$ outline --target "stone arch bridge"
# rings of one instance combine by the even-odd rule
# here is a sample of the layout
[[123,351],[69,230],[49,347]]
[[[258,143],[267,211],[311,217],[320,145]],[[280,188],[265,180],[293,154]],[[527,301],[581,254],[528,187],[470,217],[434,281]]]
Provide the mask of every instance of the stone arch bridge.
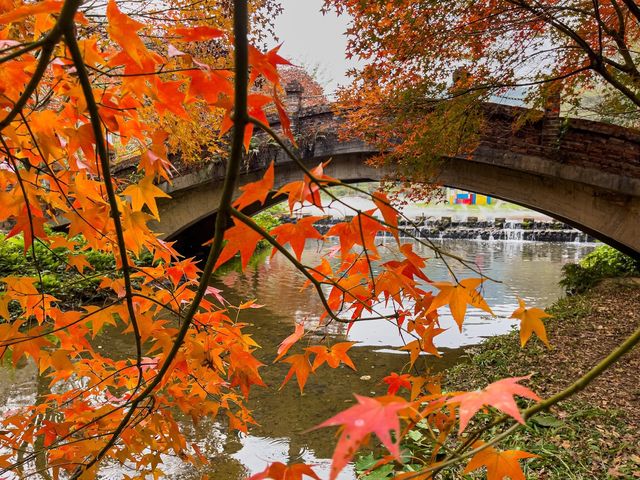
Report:
[[[485,117],[487,126],[472,157],[444,158],[437,179],[438,183],[506,200],[546,214],[582,230],[603,241],[635,257],[640,257],[640,133],[613,125],[578,119],[563,120],[550,114],[517,130],[511,128],[516,115],[522,112],[521,108],[487,103]],[[221,191],[225,165],[218,163],[204,166],[195,171],[180,174],[164,189],[174,198],[160,203],[161,223],[154,226],[166,239],[178,241],[178,247],[189,251],[209,239]],[[388,172],[367,166],[364,161],[378,152],[364,142],[339,140],[337,133],[342,119],[336,117],[328,105],[303,109],[295,116],[294,130],[308,141],[299,154],[311,167],[323,160],[332,159],[325,173],[348,182],[379,180]],[[247,183],[261,178],[267,165],[274,159],[276,167],[276,187],[301,178],[301,172],[281,150],[266,143],[250,156],[239,183]]]

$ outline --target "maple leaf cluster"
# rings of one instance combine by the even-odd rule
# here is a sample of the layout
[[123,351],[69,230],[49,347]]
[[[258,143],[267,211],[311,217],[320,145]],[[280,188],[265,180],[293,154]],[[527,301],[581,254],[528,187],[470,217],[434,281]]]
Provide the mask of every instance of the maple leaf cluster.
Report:
[[[428,260],[414,251],[413,244],[401,240],[398,227],[400,215],[384,192],[376,192],[370,196],[377,208],[367,211],[354,210],[354,217],[334,224],[322,235],[314,226],[323,216],[309,216],[264,231],[240,210],[252,206],[263,205],[270,196],[286,196],[291,213],[300,206],[314,205],[322,210],[326,207],[319,193],[326,186],[340,184],[337,180],[325,174],[326,163],[308,171],[303,180],[290,183],[275,191],[275,170],[272,162],[262,179],[241,187],[241,193],[234,203],[234,225],[225,234],[226,244],[218,260],[219,265],[239,254],[244,268],[261,240],[267,238],[273,245],[273,254],[280,253],[288,257],[308,279],[303,288],[314,285],[322,299],[325,310],[320,321],[347,323],[349,329],[355,322],[376,319],[393,322],[402,335],[414,338],[400,349],[410,352],[409,368],[413,368],[421,354],[440,355],[433,339],[446,330],[439,325],[439,309],[447,305],[454,320],[462,332],[468,305],[493,314],[479,290],[487,278],[466,278],[452,282],[432,281],[424,272]],[[421,421],[431,421],[440,433],[433,456],[454,431],[453,426],[457,423],[461,435],[477,412],[489,407],[525,423],[513,397],[518,396],[538,401],[539,397],[518,382],[525,378],[505,379],[492,384],[482,391],[444,393],[437,382],[418,375],[392,373],[384,379],[390,396],[376,399],[357,396],[357,405],[322,423],[319,427],[340,425],[340,435],[333,458],[330,478],[334,479],[373,433],[389,450],[391,459],[399,460],[400,417],[413,425]],[[343,365],[356,369],[347,353],[354,342],[337,343],[330,347],[324,346],[305,347],[302,352],[284,356],[305,336],[305,325],[297,324],[294,332],[279,345],[276,360],[291,364],[281,387],[295,376],[301,393],[312,373],[325,362],[331,369]],[[546,333],[541,319],[549,315],[539,309],[527,307],[520,299],[520,306],[511,317],[521,320],[521,335],[523,347],[534,331],[547,344]],[[301,261],[304,248],[308,241],[324,242],[331,246],[319,265],[307,266]],[[377,239],[381,232],[391,232],[396,244],[399,260],[380,262]],[[285,478],[281,467],[274,464],[273,471],[268,469],[255,478]],[[470,470],[487,458],[488,450],[482,449],[468,466]],[[401,390],[410,392],[409,402],[396,396]],[[529,454],[517,452],[513,458],[528,458]],[[512,461],[507,468],[519,468],[517,461]],[[497,455],[511,456],[511,451],[502,453],[492,450]]]
[[[43,462],[53,477],[94,478],[103,459],[134,467],[138,479],[161,475],[160,454],[168,453],[193,462],[203,460],[197,446],[188,441],[177,421],[178,416],[194,419],[226,417],[230,428],[246,432],[254,421],[245,403],[253,386],[265,386],[259,371],[264,365],[253,355],[258,346],[245,329],[254,301],[232,306],[208,282],[215,269],[238,254],[244,269],[261,238],[293,263],[320,295],[324,308],[322,322],[387,321],[413,339],[405,345],[411,369],[422,354],[439,355],[433,339],[443,331],[439,323],[440,308],[447,306],[461,330],[468,306],[492,312],[480,294],[485,277],[436,282],[423,273],[428,261],[398,234],[399,214],[382,191],[371,196],[376,208],[359,212],[321,234],[313,225],[322,217],[308,217],[264,231],[242,211],[273,196],[286,200],[291,211],[305,203],[324,209],[322,192],[341,182],[326,173],[328,161],[309,170],[297,157],[302,179],[275,189],[276,168],[272,163],[261,180],[241,187],[239,197],[232,198],[243,149],[247,151],[256,128],[272,136],[266,111],[276,108],[284,135],[295,144],[280,96],[283,90],[277,66],[289,64],[275,49],[265,52],[247,42],[247,20],[270,1],[237,2],[209,2],[201,9],[184,9],[181,2],[167,2],[167,10],[125,11],[126,2],[109,1],[103,10],[83,9],[79,0],[28,2],[9,0],[0,2],[0,219],[12,225],[9,236],[22,235],[25,251],[36,257],[34,245],[74,250],[66,265],[85,275],[91,267],[82,254],[91,250],[114,256],[117,272],[100,278],[100,289],[108,294],[104,304],[72,306],[50,295],[41,275],[0,278],[0,359],[16,365],[32,361],[41,378],[48,380],[48,389],[32,404],[4,412],[0,417],[0,474]],[[514,378],[490,385],[484,391],[449,394],[423,376],[403,374],[388,375],[389,396],[373,399],[357,396],[358,404],[319,425],[341,427],[331,472],[332,480],[374,433],[398,460],[402,423],[432,422],[442,436],[454,432],[456,405],[461,432],[480,408],[489,407],[522,421],[512,396],[538,399]],[[183,257],[150,226],[160,215],[158,201],[168,197],[161,185],[172,181],[171,148],[193,148],[179,140],[191,131],[200,148],[230,145],[227,179],[221,201],[208,259],[203,265]],[[279,347],[276,360],[290,364],[283,386],[295,375],[301,392],[310,374],[323,366],[356,368],[348,354],[354,342],[305,346],[301,353],[288,353],[305,335],[300,324]],[[546,343],[542,312],[522,305],[513,315],[522,321],[523,345],[534,331]],[[309,466],[275,464],[253,478],[318,478]],[[112,174],[122,149],[133,145],[138,151],[137,174],[130,179]],[[95,347],[106,334],[128,340],[131,350],[123,357],[104,355]],[[302,263],[304,246],[311,240],[334,245],[316,266]],[[396,241],[396,258],[382,263],[377,236],[389,232]],[[207,131],[213,142],[199,143],[203,119],[212,122]],[[59,225],[67,234],[49,236],[46,224]],[[504,453],[509,470],[518,455]],[[394,396],[409,389],[410,401]],[[468,469],[486,460],[475,456]],[[153,260],[140,267],[143,255]]]
[[[36,242],[46,249],[66,248],[76,253],[65,261],[82,276],[92,275],[85,254],[94,250],[114,257],[119,271],[101,278],[99,288],[108,295],[104,304],[77,306],[66,304],[49,293],[41,275],[0,278],[0,358],[15,365],[33,361],[49,389],[36,403],[5,412],[0,418],[1,470],[19,468],[26,447],[35,452],[25,462],[41,457],[53,475],[95,475],[97,462],[105,458],[138,466],[139,477],[162,472],[146,453],[173,453],[186,460],[197,458],[197,447],[188,443],[174,417],[181,414],[194,419],[223,415],[234,428],[245,432],[253,420],[243,401],[253,385],[264,385],[258,370],[262,365],[254,356],[256,346],[236,313],[246,307],[229,305],[215,290],[208,288],[195,259],[184,259],[150,227],[150,221],[159,219],[158,200],[169,198],[159,183],[171,181],[174,168],[167,157],[171,148],[189,151],[179,138],[190,137],[200,148],[226,144],[225,132],[232,127],[236,76],[231,66],[233,12],[221,2],[208,2],[196,11],[183,9],[178,3],[168,2],[165,10],[127,11],[127,3],[111,1],[97,11],[74,0],[27,2],[9,0],[0,3],[0,198],[3,203],[0,220],[12,225],[7,236],[21,235],[37,269]],[[266,52],[250,46],[249,75],[270,85],[271,95],[249,94],[248,110],[266,123],[263,107],[278,101],[276,92],[283,90],[275,69],[286,62],[273,50]],[[135,345],[123,359],[104,355],[96,347],[104,335],[119,336]],[[137,175],[129,178],[112,174],[112,168],[128,150],[138,152]],[[271,1],[252,1],[252,18],[270,7]],[[67,235],[49,236],[46,224],[63,226]],[[199,126],[205,124],[211,143],[203,142]],[[253,129],[244,128],[243,143],[248,146]],[[139,261],[143,256],[153,259],[145,265]],[[202,282],[204,296],[197,293]]]

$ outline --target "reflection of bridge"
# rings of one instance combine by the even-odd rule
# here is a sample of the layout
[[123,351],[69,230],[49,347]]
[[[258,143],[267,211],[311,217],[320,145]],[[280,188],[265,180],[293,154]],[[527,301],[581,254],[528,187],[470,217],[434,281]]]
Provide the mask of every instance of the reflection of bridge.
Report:
[[[572,119],[562,125],[558,117],[547,117],[514,130],[513,123],[518,107],[488,104],[484,131],[479,146],[470,158],[450,158],[443,160],[437,179],[441,184],[489,195],[531,208],[568,223],[628,253],[638,256],[640,247],[640,133],[608,124]],[[169,239],[179,239],[184,246],[196,246],[207,240],[218,203],[224,169],[222,165],[210,164],[195,172],[179,176],[168,190],[173,199],[160,204],[161,222],[156,228]],[[327,106],[305,109],[296,120],[296,129],[305,140],[299,155],[312,167],[320,161],[332,158],[326,174],[346,181],[379,180],[386,172],[366,166],[364,161],[377,152],[361,141],[343,141],[338,139],[337,132],[341,120]],[[266,144],[253,157],[240,183],[254,181],[262,176],[265,167],[272,159],[276,164],[276,187],[301,178],[299,170],[275,147]]]

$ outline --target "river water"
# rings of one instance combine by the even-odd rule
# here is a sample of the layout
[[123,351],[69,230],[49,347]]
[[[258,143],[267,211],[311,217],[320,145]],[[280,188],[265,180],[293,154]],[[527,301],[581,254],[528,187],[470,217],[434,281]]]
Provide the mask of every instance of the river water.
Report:
[[[163,457],[163,471],[173,479],[199,478],[205,472],[213,479],[238,480],[264,469],[267,463],[275,461],[292,462],[299,460],[314,465],[321,478],[327,477],[335,438],[333,429],[308,430],[354,403],[353,393],[370,396],[384,394],[386,389],[380,380],[391,371],[399,372],[407,366],[408,355],[393,349],[403,344],[396,327],[384,322],[358,322],[346,336],[344,325],[317,328],[321,305],[313,289],[299,291],[304,279],[280,254],[270,258],[266,251],[252,262],[244,273],[231,271],[215,279],[213,283],[232,304],[257,298],[263,308],[249,310],[243,320],[252,324],[253,337],[263,348],[255,355],[268,366],[260,370],[269,388],[252,388],[250,403],[258,424],[248,435],[228,434],[224,423],[206,422],[190,430],[190,438],[211,461],[208,465],[197,468],[183,464],[178,458]],[[576,261],[593,249],[593,244],[561,244],[530,242],[448,241],[443,245],[447,250],[473,262],[488,276],[499,279],[504,283],[485,282],[482,293],[496,315],[492,317],[476,309],[469,309],[463,331],[459,332],[447,310],[442,308],[441,323],[448,330],[436,338],[436,344],[443,354],[441,358],[430,356],[421,359],[426,367],[438,372],[462,360],[464,347],[480,343],[484,338],[509,331],[514,324],[508,317],[517,306],[517,296],[521,297],[531,306],[546,307],[562,295],[558,282],[563,264]],[[279,343],[293,331],[295,322],[304,322],[307,331],[314,331],[309,341],[314,344],[326,336],[330,343],[348,340],[358,343],[348,352],[359,370],[342,367],[335,370],[323,367],[310,376],[304,394],[300,394],[294,379],[282,389],[278,389],[288,370],[288,364],[272,364]],[[0,407],[18,406],[33,400],[38,387],[33,368],[28,366],[17,370],[0,367]],[[450,280],[447,269],[441,261],[434,259],[428,262],[427,275],[434,280]],[[317,244],[309,244],[302,260],[309,265],[319,264],[320,252]],[[122,478],[124,471],[107,466],[101,469],[101,478]],[[119,350],[117,338],[111,337],[103,345],[104,351]],[[340,478],[346,480],[355,478],[352,467],[346,467]],[[383,247],[379,249],[385,261],[392,258],[391,252]],[[453,264],[454,271],[463,277],[472,275]],[[417,243],[413,248],[422,255],[432,256]]]

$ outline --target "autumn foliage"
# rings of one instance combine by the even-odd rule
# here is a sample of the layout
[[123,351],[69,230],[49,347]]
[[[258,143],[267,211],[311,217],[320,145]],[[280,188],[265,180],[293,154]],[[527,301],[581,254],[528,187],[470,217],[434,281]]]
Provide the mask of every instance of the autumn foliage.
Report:
[[418,175],[427,180],[436,177],[439,156],[468,155],[475,150],[485,124],[491,121],[491,103],[525,106],[512,124],[515,132],[528,121],[539,119],[544,110],[555,110],[563,116],[578,116],[638,127],[640,96],[637,79],[640,72],[640,62],[636,47],[640,38],[640,8],[635,1],[539,0],[405,0],[391,1],[325,0],[325,8],[350,17],[348,54],[360,61],[363,67],[353,72],[353,84],[340,93],[348,120],[348,135],[362,137],[388,153],[377,160],[390,162],[403,177],[411,179]]
[[[382,191],[371,196],[377,208],[367,211],[353,210],[353,217],[322,234],[313,225],[322,217],[309,217],[265,231],[243,212],[248,206],[262,205],[269,194],[279,196],[292,210],[309,203],[324,208],[322,192],[341,182],[330,176],[328,162],[309,169],[297,157],[282,99],[283,90],[277,67],[288,63],[277,51],[259,49],[261,23],[271,8],[269,2],[207,2],[194,9],[172,0],[145,12],[126,11],[127,3],[83,7],[78,0],[28,2],[0,1],[0,177],[1,219],[12,224],[9,236],[22,235],[27,253],[38,243],[50,249],[65,247],[75,254],[70,268],[91,276],[90,265],[81,260],[89,249],[113,255],[118,270],[100,279],[100,288],[108,294],[104,303],[73,308],[51,295],[39,276],[0,278],[0,358],[7,363],[33,362],[50,386],[31,406],[3,412],[0,418],[0,472],[31,476],[41,471],[54,478],[94,478],[102,460],[135,467],[135,479],[162,475],[160,453],[171,453],[186,461],[204,461],[176,420],[227,417],[229,428],[246,432],[254,421],[244,402],[255,386],[265,386],[254,353],[257,346],[247,333],[254,302],[232,305],[207,283],[215,269],[238,255],[244,268],[260,240],[270,242],[274,254],[286,256],[308,280],[302,287],[316,289],[324,307],[322,321],[347,323],[376,320],[393,323],[407,338],[407,371],[388,375],[389,395],[380,398],[356,397],[357,404],[317,426],[340,428],[330,476],[333,480],[359,449],[375,436],[389,452],[388,461],[401,461],[400,443],[404,434],[420,421],[434,430],[433,460],[412,478],[430,478],[443,468],[468,459],[467,472],[487,464],[489,478],[522,478],[518,460],[532,456],[521,451],[498,451],[486,434],[486,415],[478,419],[477,412],[489,412],[494,425],[518,425],[543,405],[521,412],[515,399],[540,400],[519,378],[500,380],[477,392],[444,392],[436,379],[414,368],[420,354],[438,355],[439,313],[448,308],[461,329],[469,306],[492,313],[482,296],[483,273],[461,259],[438,250],[444,261],[465,263],[470,278],[429,279],[424,272],[426,262],[398,232],[399,214]],[[160,214],[156,200],[167,196],[161,186],[172,179],[171,149],[188,156],[203,133],[203,122],[211,139],[197,146],[227,157],[227,173],[216,221],[205,263],[183,258],[149,226]],[[282,384],[295,378],[301,392],[310,374],[320,368],[356,367],[348,354],[353,342],[301,346],[306,330],[298,325],[279,346],[276,360],[291,366]],[[300,166],[300,179],[275,190],[273,164],[259,181],[242,186],[238,198],[233,198],[243,156],[255,132],[273,137]],[[521,320],[523,346],[534,332],[546,343],[542,311],[522,304],[513,316]],[[318,478],[311,466],[274,464],[253,479]],[[131,350],[125,358],[113,358],[96,349],[94,339],[106,332],[131,340]],[[132,144],[140,151],[136,177],[127,178],[111,173],[122,147]],[[300,258],[306,241],[312,239],[336,245],[318,265],[304,265]],[[381,262],[376,237],[387,231],[394,237],[395,261]],[[283,138],[270,129],[268,111],[278,112]],[[47,225],[63,227],[65,235],[50,235]],[[153,259],[144,266],[135,262],[145,254]],[[446,443],[447,455],[436,455]]]

